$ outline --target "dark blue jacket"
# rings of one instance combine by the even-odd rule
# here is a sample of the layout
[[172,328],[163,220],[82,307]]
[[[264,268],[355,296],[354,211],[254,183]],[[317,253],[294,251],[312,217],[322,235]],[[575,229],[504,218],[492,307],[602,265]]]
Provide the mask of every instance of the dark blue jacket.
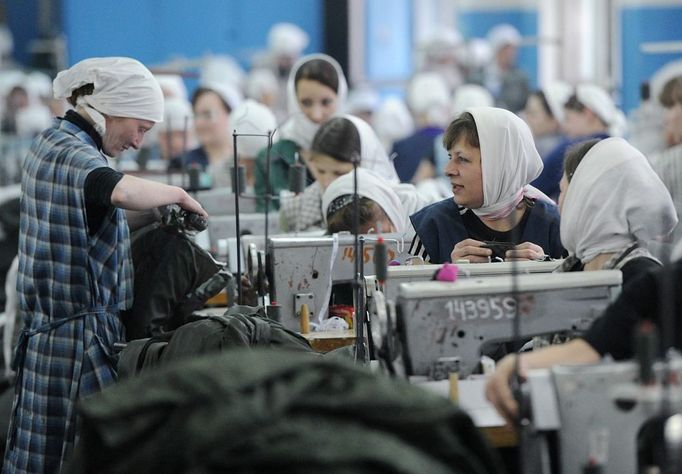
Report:
[[[451,261],[450,257],[455,244],[470,237],[468,231],[460,214],[458,207],[452,198],[448,198],[430,205],[414,214],[410,218],[420,240],[430,258],[430,263],[442,263]],[[546,254],[553,258],[561,258],[564,251],[560,239],[560,223],[558,210],[556,206],[547,202],[538,200],[531,209],[522,235],[521,242],[531,242],[542,247]]]
[[412,180],[422,160],[426,159],[434,163],[434,138],[443,133],[443,129],[436,127],[426,127],[416,131],[413,135],[398,141],[393,144],[392,154],[396,155],[394,162],[394,166],[401,182],[408,183]]
[[543,192],[552,199],[556,200],[559,194],[559,183],[563,174],[563,167],[565,152],[573,145],[585,141],[593,139],[602,139],[609,138],[609,135],[604,133],[595,134],[571,139],[565,139],[545,158],[543,172],[530,184]]
[[[206,170],[209,163],[208,156],[202,146],[188,151],[184,155],[185,164],[188,168],[197,165],[203,170]],[[169,161],[168,168],[169,171],[178,171],[182,170],[183,165],[182,161],[184,157],[178,156],[173,158]]]

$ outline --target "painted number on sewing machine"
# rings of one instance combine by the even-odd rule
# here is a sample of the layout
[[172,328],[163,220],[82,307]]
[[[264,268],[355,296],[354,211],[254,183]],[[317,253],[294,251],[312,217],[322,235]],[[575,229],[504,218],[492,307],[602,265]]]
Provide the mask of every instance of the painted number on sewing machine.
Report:
[[468,321],[478,319],[486,319],[499,320],[505,318],[510,319],[514,317],[515,311],[515,300],[511,297],[483,297],[479,298],[467,298],[453,299],[446,302],[445,306],[448,312],[448,318],[453,321]]
[[[342,259],[350,262],[354,262],[355,256],[354,249],[351,245],[343,248]],[[374,251],[374,247],[365,246],[363,253],[363,259],[364,263],[368,263],[373,260]],[[391,248],[387,248],[387,255],[389,261],[394,259],[396,255],[395,251]]]

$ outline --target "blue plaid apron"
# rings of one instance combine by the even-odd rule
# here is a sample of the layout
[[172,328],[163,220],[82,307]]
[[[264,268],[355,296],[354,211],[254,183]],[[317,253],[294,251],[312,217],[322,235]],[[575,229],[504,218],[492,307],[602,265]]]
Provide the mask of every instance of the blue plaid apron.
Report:
[[129,252],[129,234],[124,212],[112,207],[95,235],[88,232],[84,193],[85,179],[90,171],[107,165],[106,159],[97,149],[89,135],[71,122],[59,119],[36,138],[23,164],[19,252],[18,290],[21,310],[25,325],[16,350],[17,385],[5,456],[4,472],[54,472],[61,469],[64,460],[70,453],[77,437],[75,404],[79,398],[92,394],[113,383],[116,378],[113,343],[124,340],[124,331],[118,317],[118,311],[130,307],[132,300],[132,271]]

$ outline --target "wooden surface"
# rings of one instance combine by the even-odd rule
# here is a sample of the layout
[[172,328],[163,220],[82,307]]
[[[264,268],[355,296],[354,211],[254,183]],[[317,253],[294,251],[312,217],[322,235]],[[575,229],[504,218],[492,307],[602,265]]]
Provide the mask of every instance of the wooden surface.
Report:
[[487,427],[479,428],[487,438],[491,445],[497,448],[515,447],[518,443],[518,437],[516,432],[513,428],[506,426]]
[[228,305],[227,294],[225,290],[224,290],[219,293],[205,302],[206,306],[213,307],[217,306],[221,307],[225,307]]
[[343,331],[311,332],[306,334],[302,334],[310,343],[313,349],[318,352],[328,352],[345,346],[352,345],[355,340],[355,330],[346,330]]

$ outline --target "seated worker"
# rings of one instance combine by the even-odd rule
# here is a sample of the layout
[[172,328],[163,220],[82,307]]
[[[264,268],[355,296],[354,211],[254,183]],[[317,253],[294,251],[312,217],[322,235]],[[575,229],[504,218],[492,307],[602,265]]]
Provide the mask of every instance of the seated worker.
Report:
[[[648,162],[645,156],[622,138],[609,138],[600,141],[596,139],[577,144],[567,151],[564,163],[564,173],[560,183],[559,207],[561,215],[561,241],[569,254],[562,267],[563,271],[584,270],[621,269],[624,284],[638,274],[660,266],[660,262],[646,249],[647,242],[668,235],[678,222],[671,196]],[[646,196],[646,201],[641,200],[641,196]]]
[[562,82],[554,82],[543,88],[532,91],[529,95],[523,112],[522,117],[528,124],[534,137],[536,147],[543,161],[565,138],[560,127],[564,118],[564,105],[572,94],[571,86]]
[[[633,342],[637,325],[642,321],[649,319],[661,330],[661,295],[674,299],[669,303],[675,310],[674,316],[678,321],[682,314],[682,261],[677,261],[669,268],[662,268],[642,274],[624,286],[621,294],[592,325],[582,337],[560,345],[555,345],[530,352],[508,355],[499,362],[493,376],[487,381],[486,396],[504,418],[512,425],[518,414],[518,408],[509,384],[518,357],[520,375],[525,378],[529,370],[550,367],[557,364],[597,364],[604,355],[609,354],[616,360],[630,359],[634,356]],[[682,349],[682,327],[677,323],[674,332],[669,338],[678,350]],[[662,356],[666,348],[661,345],[658,356]]]
[[544,169],[538,178],[531,183],[541,191],[555,200],[559,193],[559,182],[561,178],[563,161],[566,150],[573,144],[594,138],[603,139],[611,136],[610,127],[616,123],[620,113],[608,93],[598,86],[591,84],[579,85],[564,105],[564,119],[562,125],[563,131],[567,138],[546,156],[543,156],[544,162]]
[[[431,263],[453,262],[464,258],[473,263],[488,262],[493,258],[541,259],[547,254],[553,258],[560,258],[563,252],[559,232],[559,214],[555,204],[528,183],[540,174],[543,164],[535,148],[532,135],[526,123],[511,112],[498,108],[482,107],[469,109],[450,124],[444,136],[443,144],[451,156],[445,171],[451,182],[454,196],[428,206],[410,217],[416,234],[409,252]],[[514,250],[493,253],[493,249],[484,247],[486,240],[515,244]]]
[[[682,73],[666,81],[659,95],[658,100],[664,109],[664,136],[668,148],[658,153],[649,156],[652,166],[672,196],[678,215],[682,214],[682,169],[680,165],[682,161]],[[676,228],[672,240],[673,244],[682,242],[682,226]]]
[[164,120],[158,138],[158,143],[161,154],[161,158],[167,162],[167,169],[169,172],[176,171],[182,171],[183,167],[183,156],[187,151],[188,147],[194,147],[193,120],[193,115],[191,104],[186,100],[179,98],[165,99]]
[[[412,184],[392,184],[368,169],[358,168],[357,173],[357,190],[359,198],[359,233],[403,233],[411,230],[409,215],[418,210],[426,203],[421,198]],[[322,199],[322,208],[325,215],[326,228],[329,234],[346,231],[352,231],[353,227],[354,207],[353,201],[354,183],[354,172],[351,171],[333,181],[324,192]]]
[[303,230],[319,227],[323,224],[322,195],[326,188],[337,178],[353,170],[353,162],[359,158],[358,167],[371,170],[381,178],[391,183],[398,183],[397,174],[385,150],[372,129],[365,121],[351,115],[344,115],[330,120],[320,127],[313,140],[307,166],[315,178],[314,182],[298,195],[283,192],[281,197],[280,218],[280,225],[283,230]]
[[[265,194],[267,190],[274,196],[278,196],[280,191],[288,189],[288,178],[289,168],[294,165],[297,153],[305,160],[315,134],[320,126],[342,110],[345,103],[347,92],[347,83],[341,67],[332,57],[322,54],[315,54],[301,57],[291,70],[287,84],[287,103],[289,118],[278,130],[278,141],[274,143],[270,151],[270,175],[266,174],[267,152],[265,148],[259,152],[255,166],[255,191],[258,197],[256,209],[260,212],[265,211]],[[270,204],[270,210],[280,209],[280,202],[275,199]],[[269,186],[265,177],[269,177]]]

